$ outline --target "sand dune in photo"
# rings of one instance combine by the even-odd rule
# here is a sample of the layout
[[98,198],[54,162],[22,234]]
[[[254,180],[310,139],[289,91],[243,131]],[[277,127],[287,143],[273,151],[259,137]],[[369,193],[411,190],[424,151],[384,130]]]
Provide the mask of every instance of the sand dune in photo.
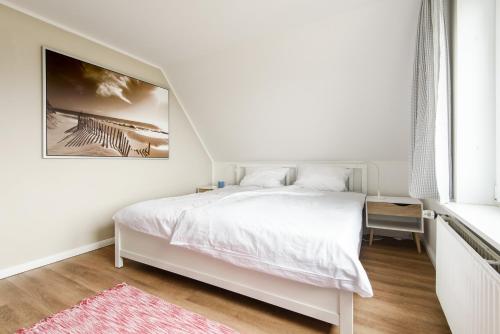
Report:
[[53,156],[71,155],[76,156],[125,157],[137,157],[168,158],[168,134],[159,131],[144,124],[138,130],[137,125],[132,124],[125,120],[119,120],[83,113],[65,113],[51,107],[51,111],[47,113],[47,154]]

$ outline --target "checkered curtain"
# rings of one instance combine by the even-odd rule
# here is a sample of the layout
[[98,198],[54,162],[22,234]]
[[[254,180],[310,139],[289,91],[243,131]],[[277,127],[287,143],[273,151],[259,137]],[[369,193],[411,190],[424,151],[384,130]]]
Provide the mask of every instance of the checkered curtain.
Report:
[[[449,192],[449,189],[439,189],[449,187],[447,182],[439,182],[437,175],[449,179],[449,159],[447,143],[443,145],[443,129],[448,139],[448,121],[444,122],[442,115],[438,117],[440,121],[436,124],[437,112],[449,113],[448,71],[444,67],[448,67],[449,59],[447,44],[445,17],[445,9],[443,0],[422,0],[418,24],[412,93],[411,116],[411,133],[409,167],[409,193],[413,198],[440,199],[440,192]],[[436,133],[439,139],[438,147],[441,152],[436,151]],[[437,167],[436,161],[437,153],[440,160]],[[443,146],[445,146],[446,151],[443,156]],[[446,193],[443,197],[449,198]],[[437,173],[438,168],[442,169]]]

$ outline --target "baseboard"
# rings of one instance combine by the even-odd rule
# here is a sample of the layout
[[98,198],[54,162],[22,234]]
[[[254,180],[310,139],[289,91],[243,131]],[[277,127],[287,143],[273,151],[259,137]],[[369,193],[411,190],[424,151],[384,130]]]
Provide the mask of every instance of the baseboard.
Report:
[[103,240],[97,242],[69,250],[46,257],[3,269],[0,269],[0,279],[8,277],[27,271],[44,266],[50,264],[88,252],[104,247],[114,244],[114,238],[111,238]]
[[428,255],[430,259],[432,264],[433,264],[434,268],[436,267],[436,255],[434,250],[429,246],[428,242],[424,239],[423,242],[425,248]]

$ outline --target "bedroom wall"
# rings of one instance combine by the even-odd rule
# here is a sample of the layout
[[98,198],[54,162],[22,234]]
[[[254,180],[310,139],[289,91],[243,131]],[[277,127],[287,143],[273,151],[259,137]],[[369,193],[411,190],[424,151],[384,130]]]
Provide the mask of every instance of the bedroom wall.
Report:
[[197,185],[209,183],[211,171],[210,160],[192,129],[175,96],[170,92],[171,160],[77,159],[42,159],[42,95],[41,46],[45,45],[161,86],[168,87],[166,80],[159,69],[86,39],[0,5],[0,41],[2,48],[0,55],[0,137],[1,147],[0,170],[0,271],[6,268],[113,237],[112,216],[117,209],[137,201],[152,198],[193,192]]
[[[194,121],[215,160],[220,164],[225,161],[306,160],[369,160],[381,162],[384,191],[388,194],[405,196],[408,192],[406,179],[410,121],[409,117],[410,99],[417,19],[420,0],[382,0],[359,2],[343,6],[337,10],[327,13],[312,23],[298,25],[290,29],[250,38],[208,54],[164,65],[175,88]],[[216,178],[222,177],[216,165]],[[375,191],[372,184],[370,192]]]

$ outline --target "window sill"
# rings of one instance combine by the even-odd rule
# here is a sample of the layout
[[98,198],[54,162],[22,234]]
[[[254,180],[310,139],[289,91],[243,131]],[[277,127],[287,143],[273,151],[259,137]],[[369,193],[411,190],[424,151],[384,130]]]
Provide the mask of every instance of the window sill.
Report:
[[498,250],[500,250],[500,207],[493,205],[479,205],[471,204],[450,203],[443,205],[448,211],[471,229],[486,241],[496,248]]

